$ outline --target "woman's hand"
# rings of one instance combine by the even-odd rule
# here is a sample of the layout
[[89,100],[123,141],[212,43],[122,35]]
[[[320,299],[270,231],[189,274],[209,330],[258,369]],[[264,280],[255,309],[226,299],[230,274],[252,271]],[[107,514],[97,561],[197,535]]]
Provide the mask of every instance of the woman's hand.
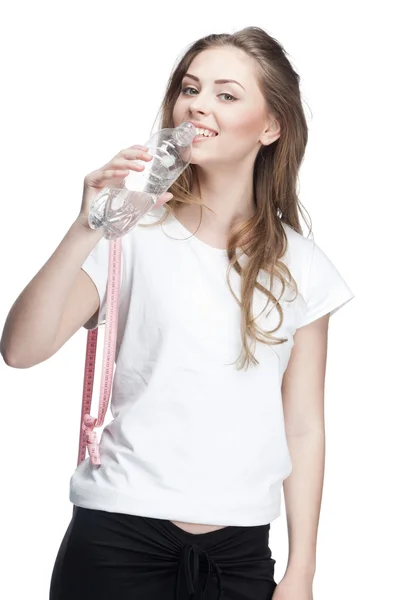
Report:
[[272,600],[313,600],[312,581],[309,577],[296,576],[287,574],[282,579],[277,585],[272,596]]
[[[144,170],[144,166],[140,161],[150,161],[154,158],[147,152],[148,148],[144,146],[136,145],[122,150],[107,163],[100,168],[90,173],[85,177],[82,201],[80,212],[77,220],[89,229],[88,218],[92,199],[106,186],[111,187],[121,187],[124,179],[129,175],[130,171],[135,171],[140,172]],[[167,192],[160,197],[155,205],[158,207],[172,199],[172,194]]]

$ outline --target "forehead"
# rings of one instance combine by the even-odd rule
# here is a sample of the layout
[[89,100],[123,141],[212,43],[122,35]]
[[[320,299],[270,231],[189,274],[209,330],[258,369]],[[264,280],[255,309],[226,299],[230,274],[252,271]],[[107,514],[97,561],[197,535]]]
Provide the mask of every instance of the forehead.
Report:
[[188,72],[200,78],[200,82],[209,83],[217,79],[235,79],[244,86],[246,90],[257,87],[256,72],[256,65],[254,59],[238,48],[230,47],[214,48],[208,49],[202,52],[195,57],[189,65]]

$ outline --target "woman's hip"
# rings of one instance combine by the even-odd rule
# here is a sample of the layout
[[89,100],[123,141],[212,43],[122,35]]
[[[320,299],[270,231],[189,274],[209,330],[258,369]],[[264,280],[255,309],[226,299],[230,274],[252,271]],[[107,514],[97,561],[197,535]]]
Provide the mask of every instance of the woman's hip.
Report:
[[269,546],[270,524],[252,527],[229,526],[202,534],[188,533],[168,520],[75,507],[73,517],[62,542],[54,567],[51,584],[50,600],[103,600],[107,599],[120,600],[153,600],[187,600],[191,598],[209,600],[221,598],[225,600],[270,600],[276,585],[274,578],[274,561]]

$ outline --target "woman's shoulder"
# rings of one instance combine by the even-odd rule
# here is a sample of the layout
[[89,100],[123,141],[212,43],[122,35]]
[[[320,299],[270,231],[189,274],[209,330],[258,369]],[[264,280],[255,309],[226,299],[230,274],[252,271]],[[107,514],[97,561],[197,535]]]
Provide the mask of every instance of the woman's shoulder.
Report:
[[284,221],[280,221],[288,237],[298,244],[302,244],[306,246],[311,243],[313,242],[313,235],[311,232],[311,237],[306,237],[304,234],[297,231]]
[[287,237],[287,246],[286,259],[289,264],[293,266],[300,266],[308,263],[312,253],[314,244],[315,244],[313,235],[311,233],[311,237],[307,237],[302,233],[298,232],[289,225],[282,221],[282,225]]

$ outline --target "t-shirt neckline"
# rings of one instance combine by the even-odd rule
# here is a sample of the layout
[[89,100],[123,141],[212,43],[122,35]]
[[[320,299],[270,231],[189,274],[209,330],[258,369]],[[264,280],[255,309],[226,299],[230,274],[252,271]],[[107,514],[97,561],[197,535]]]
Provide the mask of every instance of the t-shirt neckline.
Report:
[[186,241],[191,241],[199,247],[205,250],[210,253],[222,256],[227,256],[227,249],[223,249],[214,247],[209,245],[202,241],[198,238],[183,225],[171,212],[167,221],[170,220],[176,227],[178,229],[185,234],[185,238],[179,238],[179,240]]

